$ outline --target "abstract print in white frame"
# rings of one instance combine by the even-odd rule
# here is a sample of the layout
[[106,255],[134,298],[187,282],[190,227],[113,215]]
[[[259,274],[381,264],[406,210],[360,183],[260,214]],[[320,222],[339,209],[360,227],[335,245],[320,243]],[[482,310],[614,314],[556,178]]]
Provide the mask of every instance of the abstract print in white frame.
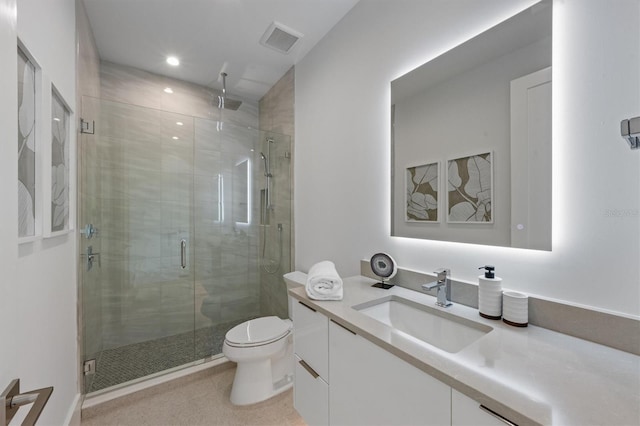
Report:
[[406,168],[405,175],[405,222],[428,222],[437,223],[439,220],[439,200],[438,196],[439,190],[439,172],[440,162],[423,164]]
[[65,102],[53,87],[51,102],[51,153],[50,157],[51,173],[51,189],[50,210],[47,221],[48,228],[44,234],[49,236],[69,231],[69,207],[70,203],[69,192],[69,181],[70,119],[71,113]]
[[447,223],[493,223],[493,156],[491,151],[483,153],[449,160],[447,166]]
[[36,166],[37,162],[36,139],[36,66],[19,46],[17,50],[18,62],[18,80],[17,84],[18,88],[18,184],[18,239],[26,239],[37,236],[37,207],[38,201],[36,184],[38,175]]

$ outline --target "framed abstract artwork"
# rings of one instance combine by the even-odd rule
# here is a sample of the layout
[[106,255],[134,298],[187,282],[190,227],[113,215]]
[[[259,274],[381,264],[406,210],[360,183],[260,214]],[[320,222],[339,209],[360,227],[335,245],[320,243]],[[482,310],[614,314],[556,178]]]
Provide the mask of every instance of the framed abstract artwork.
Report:
[[49,164],[50,168],[50,197],[47,201],[48,207],[45,211],[45,236],[53,236],[69,231],[70,227],[69,215],[70,209],[69,184],[70,154],[70,122],[71,112],[61,96],[56,89],[52,87],[51,98],[51,140]]
[[448,160],[447,167],[447,223],[493,223],[493,159],[492,152],[484,152],[484,153]]
[[36,99],[37,73],[38,69],[35,63],[25,50],[19,46],[17,50],[18,79],[17,83],[18,95],[18,133],[17,137],[18,163],[18,236],[19,242],[27,242],[38,236],[41,228],[39,225],[40,215],[38,211],[40,207],[38,180],[40,176],[37,165],[38,156],[36,142],[37,125],[36,121],[37,105]]
[[435,162],[405,168],[406,181],[405,190],[406,195],[405,208],[405,222],[430,222],[435,223],[439,221],[439,184],[440,162]]

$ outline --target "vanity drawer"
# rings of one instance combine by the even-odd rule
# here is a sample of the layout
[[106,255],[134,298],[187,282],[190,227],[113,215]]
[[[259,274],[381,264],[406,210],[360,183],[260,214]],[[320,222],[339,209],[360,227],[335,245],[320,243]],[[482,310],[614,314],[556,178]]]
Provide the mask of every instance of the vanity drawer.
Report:
[[297,411],[309,426],[324,425],[328,425],[329,419],[329,388],[326,382],[318,375],[296,355],[295,360],[294,402],[294,406]]
[[480,403],[453,389],[452,390],[452,426],[496,426],[514,425],[516,424],[503,417],[484,408]]
[[295,301],[293,308],[294,340],[294,351],[298,357],[302,360],[323,378],[325,382],[328,382],[328,318],[303,302],[299,301]]

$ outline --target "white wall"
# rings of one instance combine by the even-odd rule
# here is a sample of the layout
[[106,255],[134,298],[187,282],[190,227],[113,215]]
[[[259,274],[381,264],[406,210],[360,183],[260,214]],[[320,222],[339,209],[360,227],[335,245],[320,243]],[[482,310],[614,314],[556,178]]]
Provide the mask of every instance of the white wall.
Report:
[[[54,385],[54,392],[40,419],[41,424],[62,424],[69,419],[78,394],[77,379],[75,233],[45,240],[41,239],[17,246],[17,151],[13,142],[17,134],[16,36],[18,36],[42,68],[44,120],[50,121],[50,94],[52,81],[70,107],[75,111],[75,16],[73,0],[18,0],[16,9],[16,0],[0,0],[0,61],[2,68],[0,83],[0,127],[5,140],[0,157],[0,194],[3,200],[0,212],[0,267],[3,271],[0,289],[0,321],[3,325],[3,340],[0,351],[0,387],[4,388],[12,378],[20,378],[22,391]],[[44,140],[36,143],[45,144],[51,135],[44,135]],[[72,127],[72,142],[76,140]]]
[[554,6],[553,76],[554,104],[554,138],[553,251],[546,252],[390,237],[390,126],[390,81],[534,2],[530,0],[385,1],[362,1],[296,66],[296,150],[295,161],[296,269],[307,270],[317,260],[332,259],[343,276],[359,274],[358,260],[379,251],[389,251],[403,267],[429,272],[439,267],[451,267],[454,278],[477,282],[478,265],[494,264],[506,287],[546,297],[636,316],[640,315],[640,151],[630,151],[619,132],[619,120],[640,115],[640,0],[556,0]]

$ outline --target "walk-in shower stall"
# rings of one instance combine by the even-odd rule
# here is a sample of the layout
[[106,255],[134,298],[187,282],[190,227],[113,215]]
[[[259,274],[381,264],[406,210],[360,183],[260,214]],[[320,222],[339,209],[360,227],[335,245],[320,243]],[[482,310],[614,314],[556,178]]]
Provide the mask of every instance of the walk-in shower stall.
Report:
[[287,296],[281,274],[290,270],[291,210],[290,141],[288,136],[262,131],[232,123],[182,115],[170,112],[95,98],[82,97],[82,116],[86,124],[80,138],[79,183],[80,265],[83,346],[86,374],[83,393],[90,393],[174,368],[220,357],[225,332],[242,321],[264,315],[287,316]]

